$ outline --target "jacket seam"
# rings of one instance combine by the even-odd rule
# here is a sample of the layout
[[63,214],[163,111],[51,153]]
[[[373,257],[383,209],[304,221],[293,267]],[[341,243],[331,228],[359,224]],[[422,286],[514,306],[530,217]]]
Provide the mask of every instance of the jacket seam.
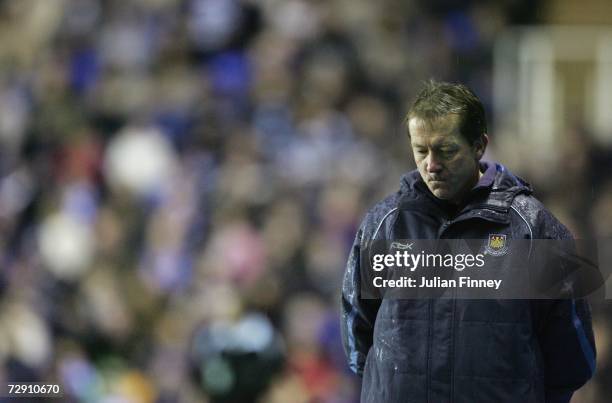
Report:
[[400,215],[399,213],[400,209],[398,207],[397,210],[398,214],[396,214],[395,213],[394,218],[386,234],[385,235],[387,239],[392,239],[391,236],[392,232],[395,227]]
[[391,214],[399,208],[395,207],[394,207],[385,214],[380,222],[376,228],[370,240],[373,241],[377,238],[376,237],[377,234],[384,222],[388,217]]
[[531,226],[527,220],[521,212],[513,205],[510,205],[511,209],[514,210],[525,223],[526,224],[529,231],[530,240],[530,244],[529,249],[528,258],[531,256],[533,239],[533,231]]

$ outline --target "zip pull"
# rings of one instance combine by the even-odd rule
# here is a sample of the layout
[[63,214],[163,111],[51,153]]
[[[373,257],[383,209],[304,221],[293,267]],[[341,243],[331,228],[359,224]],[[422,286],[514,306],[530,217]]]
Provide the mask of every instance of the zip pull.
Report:
[[440,227],[438,233],[438,238],[440,238],[443,232],[451,225],[452,221],[453,220],[445,220],[441,226]]

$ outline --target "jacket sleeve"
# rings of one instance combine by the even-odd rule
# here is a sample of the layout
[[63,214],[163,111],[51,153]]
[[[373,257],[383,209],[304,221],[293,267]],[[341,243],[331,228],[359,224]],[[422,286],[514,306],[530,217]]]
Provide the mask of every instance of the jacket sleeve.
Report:
[[545,373],[546,403],[565,403],[569,402],[574,391],[578,389],[591,378],[595,370],[595,361],[596,355],[594,339],[592,330],[589,303],[583,299],[550,300],[546,305],[546,311],[539,336],[539,342],[544,362]]
[[344,350],[347,357],[349,368],[358,375],[362,376],[368,352],[373,342],[373,336],[374,324],[379,304],[379,300],[361,298],[361,284],[360,261],[361,243],[364,229],[360,229],[356,235],[355,240],[351,249],[345,271],[342,290],[341,322],[342,338]]
[[[546,392],[546,403],[568,403],[574,391],[584,385],[594,375],[596,360],[596,351],[592,327],[590,307],[587,299],[568,299],[540,301],[539,310],[538,338],[544,364],[544,376]],[[553,227],[552,231],[548,232],[546,238],[570,241],[571,245],[575,245],[570,232],[551,215],[548,215],[548,228]],[[565,259],[560,259],[557,263],[561,265],[562,271],[571,267],[572,263]],[[570,246],[573,251],[575,246]]]

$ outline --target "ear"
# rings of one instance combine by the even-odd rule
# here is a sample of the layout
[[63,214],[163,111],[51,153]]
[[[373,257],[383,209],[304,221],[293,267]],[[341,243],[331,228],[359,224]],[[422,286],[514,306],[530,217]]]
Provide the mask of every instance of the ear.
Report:
[[483,156],[487,147],[489,139],[488,140],[488,136],[486,133],[481,136],[481,138],[476,141],[473,146],[477,160],[480,160]]

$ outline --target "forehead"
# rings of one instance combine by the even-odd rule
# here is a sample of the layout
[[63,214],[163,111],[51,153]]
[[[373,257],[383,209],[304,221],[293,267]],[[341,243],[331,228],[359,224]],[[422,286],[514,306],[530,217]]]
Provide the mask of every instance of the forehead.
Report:
[[460,143],[465,141],[460,133],[460,118],[456,115],[447,115],[433,120],[426,120],[418,117],[414,117],[409,120],[409,130],[412,144],[433,143],[431,144],[444,143]]

